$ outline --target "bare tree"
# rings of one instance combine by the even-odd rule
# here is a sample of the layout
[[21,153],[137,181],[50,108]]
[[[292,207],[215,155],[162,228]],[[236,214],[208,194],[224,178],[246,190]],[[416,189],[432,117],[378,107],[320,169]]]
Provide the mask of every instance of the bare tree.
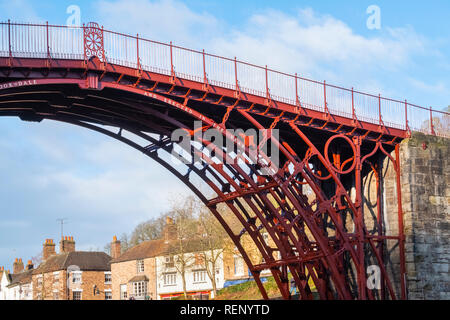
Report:
[[134,246],[141,243],[145,241],[158,239],[162,237],[162,235],[165,225],[165,219],[168,214],[163,214],[158,217],[151,219],[138,225],[131,234],[129,242],[131,246]]
[[214,296],[218,296],[217,295],[216,270],[221,257],[223,257],[223,253],[225,249],[225,242],[228,237],[224,229],[217,220],[211,213],[208,208],[203,206],[201,209],[198,217],[199,227],[197,231],[197,238],[199,239],[200,247],[200,252],[206,272],[211,282],[213,288]]
[[170,258],[173,260],[173,266],[180,275],[182,279],[182,282],[184,297],[187,298],[186,280],[186,272],[195,264],[195,256],[189,253],[193,253],[193,247],[195,239],[197,223],[195,217],[198,203],[192,195],[183,200],[173,204],[172,210],[166,215],[173,219],[176,236],[169,243],[168,253]]
[[[434,131],[437,135],[449,135],[450,133],[450,117],[446,114],[435,112],[433,112],[432,122]],[[431,122],[429,119],[422,122],[421,129],[422,131],[430,133],[431,129]],[[444,110],[442,111],[449,113],[450,111],[450,106],[449,106]]]

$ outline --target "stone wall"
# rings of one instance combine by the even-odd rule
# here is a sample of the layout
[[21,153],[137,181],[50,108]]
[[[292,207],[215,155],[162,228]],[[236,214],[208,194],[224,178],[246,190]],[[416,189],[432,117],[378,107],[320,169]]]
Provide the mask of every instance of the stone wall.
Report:
[[[449,271],[450,257],[450,212],[449,208],[450,196],[450,184],[449,151],[450,139],[429,136],[419,133],[413,133],[412,137],[402,142],[400,150],[402,200],[403,204],[405,238],[406,236],[405,248],[408,298],[413,300],[424,299],[450,299],[450,275]],[[387,165],[385,160],[384,191],[384,203],[386,218],[386,233],[395,235],[398,231],[396,192],[395,176],[392,164]],[[390,251],[388,268],[395,281],[397,292],[399,291],[399,263],[398,248],[393,241],[389,241],[388,246]]]

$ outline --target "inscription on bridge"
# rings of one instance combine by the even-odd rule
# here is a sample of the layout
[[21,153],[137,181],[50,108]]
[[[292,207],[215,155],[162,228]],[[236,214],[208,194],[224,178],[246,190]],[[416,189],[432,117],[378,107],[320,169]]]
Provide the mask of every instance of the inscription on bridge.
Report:
[[19,87],[24,86],[35,85],[37,84],[37,80],[24,80],[22,81],[10,82],[8,83],[0,84],[0,89],[5,89]]

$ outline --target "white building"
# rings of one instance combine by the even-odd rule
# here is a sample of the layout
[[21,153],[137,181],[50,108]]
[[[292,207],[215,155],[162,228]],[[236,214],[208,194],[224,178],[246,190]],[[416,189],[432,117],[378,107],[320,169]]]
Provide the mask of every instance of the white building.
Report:
[[[214,274],[217,290],[223,288],[224,282],[223,256],[220,248],[211,253],[206,256],[211,257],[211,255],[217,256],[215,270],[212,270],[212,266],[209,262],[207,271],[206,263],[202,257],[202,253],[194,252],[184,254],[184,260],[188,266],[185,272],[185,277],[186,291],[188,295],[195,299],[210,299],[214,298],[214,293],[211,278],[208,274],[208,270],[210,275]],[[170,299],[184,295],[183,287],[183,283],[179,259],[176,254],[172,256],[160,256],[156,257],[156,283],[157,299]],[[205,260],[210,261],[210,257]]]
[[2,272],[1,276],[0,285],[0,300],[33,300],[32,275],[32,270],[28,270],[16,274],[12,274],[7,271]]
[[8,270],[4,270],[3,267],[0,271],[0,300],[10,300],[10,290],[8,287],[11,282],[10,272]]

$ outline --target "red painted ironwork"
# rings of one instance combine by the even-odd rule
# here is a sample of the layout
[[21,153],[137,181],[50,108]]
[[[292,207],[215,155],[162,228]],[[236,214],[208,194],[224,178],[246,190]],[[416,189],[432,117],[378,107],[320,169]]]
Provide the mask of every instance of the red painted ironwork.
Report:
[[[320,299],[407,299],[403,223],[400,179],[399,142],[407,136],[409,129],[417,129],[420,123],[414,117],[417,110],[430,112],[430,130],[434,134],[433,111],[444,116],[449,114],[398,101],[364,93],[278,72],[262,67],[197,51],[135,37],[105,30],[92,23],[79,29],[45,24],[43,30],[50,31],[55,42],[43,44],[43,52],[33,52],[18,38],[12,37],[11,27],[23,32],[36,28],[29,36],[39,34],[43,26],[14,24],[0,24],[0,35],[8,34],[8,47],[0,47],[0,115],[13,115],[29,121],[56,120],[84,127],[108,135],[142,152],[163,166],[185,183],[208,207],[225,229],[249,268],[265,300],[268,296],[261,279],[263,270],[270,270],[284,299],[290,299],[289,278],[293,278],[302,299],[313,299],[312,281]],[[383,225],[382,188],[382,163],[385,158],[392,162],[396,176],[398,212],[398,234],[386,234]],[[157,151],[171,155],[175,142],[170,139],[173,131],[179,127],[197,139],[190,147],[192,154],[202,159],[200,167],[191,162],[183,163],[188,173],[184,174]],[[365,181],[371,171],[375,176],[377,209],[374,222],[375,232],[368,229],[370,215],[366,214]],[[398,242],[400,284],[394,283],[388,271],[387,240]],[[196,134],[215,127],[231,143],[233,150],[218,146]],[[379,267],[381,274],[380,289],[368,289],[367,284],[368,261]],[[263,146],[271,143],[281,154],[279,168],[263,173],[262,168],[271,164],[273,159],[263,152]],[[242,232],[234,232],[216,209],[219,204],[225,205],[242,226]],[[254,263],[241,243],[243,235],[249,235],[265,262]],[[242,125],[264,131],[263,139],[258,142],[245,135],[236,135],[228,130]],[[208,199],[192,181],[191,174],[202,180],[215,196]],[[129,131],[142,139],[135,141],[107,129],[103,125]],[[392,112],[399,118],[384,122],[382,116],[385,104],[393,107]],[[70,45],[56,35],[69,32]],[[270,247],[261,233],[266,232],[275,245]],[[194,120],[200,120],[205,124],[200,128],[194,128]],[[234,153],[235,146],[244,151],[244,156]],[[276,127],[281,134],[278,138],[271,133]],[[45,65],[50,55],[55,63]],[[160,134],[159,140],[148,133]],[[155,49],[165,54],[155,56]],[[257,157],[252,152],[255,148],[259,151]],[[287,88],[277,84],[290,83]],[[215,152],[206,154],[204,148]]]
[[83,26],[84,35],[83,40],[84,38],[84,51],[85,61],[89,60],[92,57],[97,57],[101,62],[105,61],[104,47],[103,32],[103,28],[100,28],[98,24],[94,22],[90,22],[85,26]]

